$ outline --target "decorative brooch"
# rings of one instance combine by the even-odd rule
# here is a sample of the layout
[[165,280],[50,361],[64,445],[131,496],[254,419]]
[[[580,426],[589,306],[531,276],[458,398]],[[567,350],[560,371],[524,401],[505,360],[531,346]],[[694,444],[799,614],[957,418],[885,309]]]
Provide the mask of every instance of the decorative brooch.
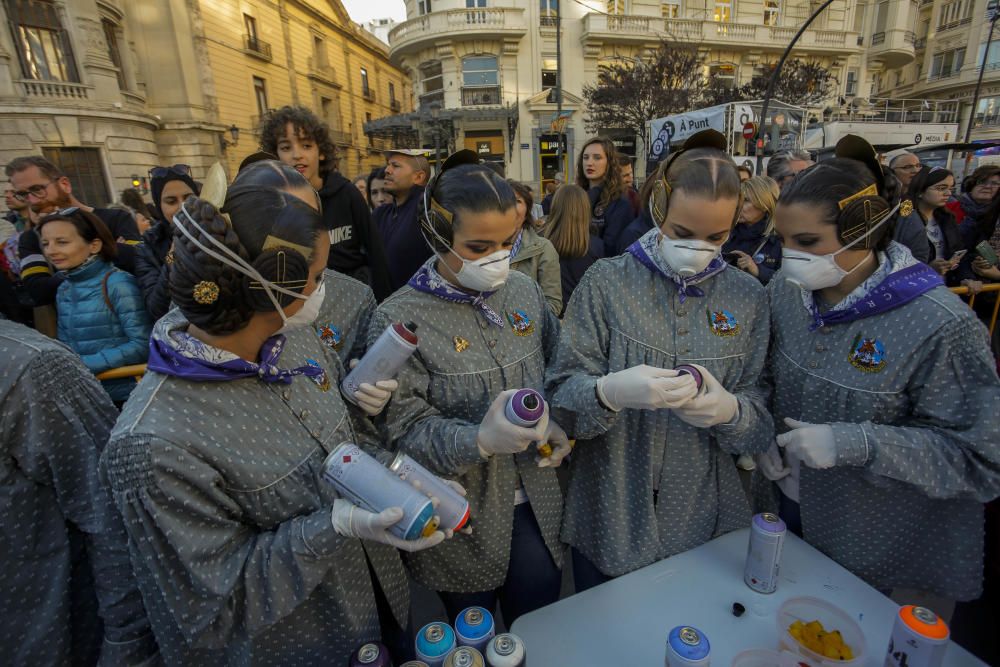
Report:
[[193,291],[193,297],[196,303],[203,305],[209,305],[213,303],[218,299],[220,292],[219,286],[215,282],[209,281],[201,281],[194,286]]

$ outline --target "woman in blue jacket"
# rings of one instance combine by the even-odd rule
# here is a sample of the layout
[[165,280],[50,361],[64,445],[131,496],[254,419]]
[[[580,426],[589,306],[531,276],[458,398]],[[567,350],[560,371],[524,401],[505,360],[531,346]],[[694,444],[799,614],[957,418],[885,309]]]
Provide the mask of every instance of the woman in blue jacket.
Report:
[[[133,276],[112,266],[116,251],[116,244],[107,227],[93,214],[78,208],[67,208],[45,217],[38,223],[43,253],[57,271],[65,272],[66,278],[58,288],[56,303],[58,319],[58,338],[77,353],[91,372],[97,374],[117,367],[145,363],[148,356],[151,323],[143,302],[143,297]],[[137,382],[133,378],[103,381],[104,388],[120,409]]]
[[723,254],[729,263],[757,278],[763,285],[767,285],[774,273],[781,267],[781,242],[773,232],[772,217],[779,193],[779,188],[776,182],[768,176],[757,175],[741,183],[742,206],[738,222],[733,229],[730,238],[723,247]]
[[603,240],[608,256],[615,256],[625,249],[619,244],[619,237],[633,219],[632,207],[625,193],[625,188],[615,146],[612,140],[606,137],[596,137],[588,140],[583,146],[577,162],[577,185],[587,191],[590,199],[592,215],[591,219],[592,231]]

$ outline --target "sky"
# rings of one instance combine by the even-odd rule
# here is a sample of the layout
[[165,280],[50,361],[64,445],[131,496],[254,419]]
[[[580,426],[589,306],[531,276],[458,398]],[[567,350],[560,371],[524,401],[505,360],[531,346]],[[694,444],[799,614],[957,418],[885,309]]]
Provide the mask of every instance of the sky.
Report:
[[352,19],[358,23],[365,23],[369,20],[379,18],[393,18],[398,22],[406,21],[406,13],[404,0],[341,0]]

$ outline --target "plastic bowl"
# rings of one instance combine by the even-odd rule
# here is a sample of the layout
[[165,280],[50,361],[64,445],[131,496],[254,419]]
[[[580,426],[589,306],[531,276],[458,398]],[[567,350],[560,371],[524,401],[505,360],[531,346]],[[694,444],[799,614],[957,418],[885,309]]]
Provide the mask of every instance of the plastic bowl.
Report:
[[800,663],[798,654],[785,651],[780,652],[770,649],[750,649],[737,654],[731,663],[731,667],[798,667]]
[[[820,599],[812,597],[797,597],[786,600],[777,611],[777,628],[781,648],[799,654],[812,667],[861,667],[865,664],[866,646],[864,635],[859,625],[846,613],[835,606]],[[789,632],[789,628],[797,619],[806,624],[817,619],[828,633],[838,629],[846,645],[851,647],[854,656],[852,660],[831,659],[816,653],[798,642]]]

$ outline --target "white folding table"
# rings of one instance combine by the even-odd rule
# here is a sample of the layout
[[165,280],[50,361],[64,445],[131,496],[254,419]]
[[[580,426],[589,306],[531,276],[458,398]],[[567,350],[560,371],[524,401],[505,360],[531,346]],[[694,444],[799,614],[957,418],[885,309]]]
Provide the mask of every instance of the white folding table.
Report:
[[[742,582],[749,535],[749,528],[725,535],[690,551],[679,554],[518,618],[511,631],[524,639],[529,664],[541,667],[658,667],[664,664],[666,640],[670,629],[681,624],[695,626],[710,639],[712,667],[729,667],[737,653],[750,648],[778,648],[777,609],[788,598],[802,596],[822,598],[855,618],[866,635],[866,666],[882,667],[898,605],[818,551],[790,533],[785,538],[778,590],[770,596],[754,592]],[[948,648],[943,665],[950,667],[979,666],[984,664],[954,642]],[[733,602],[739,602],[747,609],[740,618],[732,614]]]

